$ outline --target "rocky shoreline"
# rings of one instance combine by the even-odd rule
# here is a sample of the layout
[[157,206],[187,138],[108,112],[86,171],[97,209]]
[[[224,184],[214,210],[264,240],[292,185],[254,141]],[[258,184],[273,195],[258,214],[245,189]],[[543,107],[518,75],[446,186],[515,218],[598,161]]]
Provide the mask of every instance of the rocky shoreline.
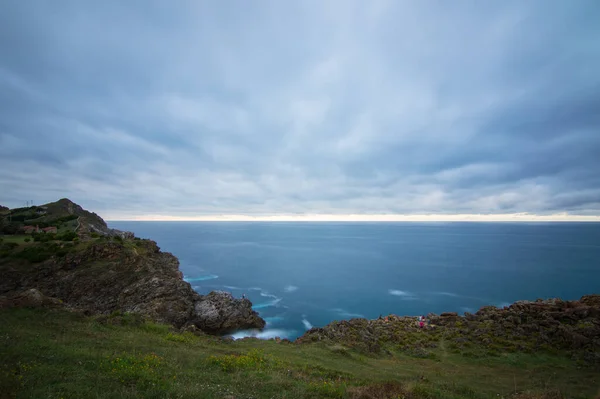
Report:
[[[253,309],[249,299],[236,299],[229,292],[215,291],[205,295],[198,294],[183,278],[177,257],[169,253],[162,252],[154,241],[136,238],[131,234],[108,229],[101,218],[64,199],[45,207],[49,219],[54,208],[64,220],[64,215],[79,215],[77,221],[78,239],[71,242],[31,243],[3,248],[0,254],[0,308],[24,306],[64,307],[91,315],[108,315],[118,313],[134,313],[158,322],[170,324],[181,330],[219,335],[224,335],[240,330],[264,328],[265,322]],[[571,351],[596,364],[600,364],[600,295],[587,295],[576,301],[556,299],[517,302],[504,308],[485,306],[474,314],[466,313],[462,317],[456,313],[429,314],[427,328],[420,328],[414,317],[390,315],[376,320],[358,319],[335,321],[321,328],[313,328],[295,340],[296,344],[319,342],[335,344],[369,353],[385,352],[390,345],[423,354],[430,348],[442,345],[454,351],[469,351],[474,347],[485,350],[488,355],[498,351]],[[52,251],[47,259],[39,261],[20,256],[26,250]],[[287,340],[274,339],[279,342],[291,342]]]
[[531,352],[544,351],[549,352],[566,351],[589,364],[600,366],[600,295],[587,295],[576,301],[564,301],[560,299],[552,299],[532,301],[519,301],[503,308],[485,306],[474,314],[465,313],[463,317],[453,312],[427,315],[428,323],[425,328],[421,328],[414,317],[390,315],[376,320],[358,319],[335,321],[322,328],[312,328],[294,342],[299,344],[317,342],[341,344],[347,347],[370,353],[386,352],[386,346],[391,345],[421,357],[427,357],[428,350],[442,345],[450,351],[466,353],[470,356],[496,355],[501,352]]
[[218,335],[249,328],[263,329],[265,322],[252,308],[252,303],[247,299],[236,299],[230,293],[217,291],[202,296],[194,291],[189,283],[183,280],[178,259],[170,253],[162,252],[154,241],[136,238],[130,233],[108,229],[102,219],[68,200],[64,199],[43,207],[45,222],[52,223],[52,210],[63,220],[65,214],[78,216],[76,230],[77,238],[66,242],[57,238],[32,243],[29,239],[21,244],[2,244],[0,256],[0,308],[16,306],[61,306],[91,315],[105,315],[117,312],[139,314],[154,321],[171,324],[177,328]]
[[80,250],[36,264],[7,263],[2,266],[3,279],[0,283],[0,308],[20,305],[53,304],[95,315],[125,312],[137,313],[155,321],[171,324],[178,328],[197,329],[210,334],[222,334],[245,328],[264,328],[265,322],[252,308],[252,303],[246,299],[236,299],[228,292],[212,292],[206,295],[201,295],[194,291],[189,283],[183,280],[177,258],[169,253],[161,252],[153,240],[136,240],[134,245],[116,241],[95,242]]

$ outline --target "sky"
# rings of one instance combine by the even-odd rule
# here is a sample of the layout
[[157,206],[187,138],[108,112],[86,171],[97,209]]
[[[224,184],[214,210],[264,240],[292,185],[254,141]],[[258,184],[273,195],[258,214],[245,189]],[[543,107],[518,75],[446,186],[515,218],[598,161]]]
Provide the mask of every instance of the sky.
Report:
[[600,2],[593,0],[495,1],[305,0],[293,1],[165,1],[9,0],[0,5],[0,204],[14,207],[68,198],[110,220],[144,219],[357,220],[437,219],[442,220],[600,220]]

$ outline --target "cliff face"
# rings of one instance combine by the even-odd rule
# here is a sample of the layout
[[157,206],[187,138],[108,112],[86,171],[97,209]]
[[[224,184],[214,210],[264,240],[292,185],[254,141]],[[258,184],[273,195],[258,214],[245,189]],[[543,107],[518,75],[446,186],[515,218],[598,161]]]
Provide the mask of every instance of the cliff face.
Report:
[[24,291],[35,289],[44,296],[62,301],[65,306],[81,310],[91,314],[107,314],[115,311],[139,313],[159,322],[169,323],[179,328],[199,329],[208,333],[219,334],[230,332],[238,329],[263,328],[265,323],[251,307],[251,302],[246,299],[234,299],[230,293],[214,292],[207,295],[198,295],[182,277],[177,258],[169,253],[161,252],[155,242],[148,240],[129,240],[97,239],[81,242],[73,246],[61,256],[54,256],[40,263],[31,263],[20,260],[0,259],[0,271],[2,275],[0,282],[0,306],[17,305],[30,297]]

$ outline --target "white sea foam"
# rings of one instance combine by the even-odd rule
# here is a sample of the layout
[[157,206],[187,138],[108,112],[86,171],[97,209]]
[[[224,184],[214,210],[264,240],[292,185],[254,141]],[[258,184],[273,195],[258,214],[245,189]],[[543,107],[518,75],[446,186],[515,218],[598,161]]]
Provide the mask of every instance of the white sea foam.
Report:
[[411,293],[406,291],[390,289],[388,292],[391,295],[400,297],[401,300],[409,301],[413,301],[419,299]]
[[262,309],[270,307],[277,307],[278,303],[282,300],[281,298],[277,298],[272,301],[255,305],[252,307],[254,310],[258,309]]
[[277,337],[282,338],[289,338],[296,335],[296,331],[292,330],[278,329],[266,329],[261,331],[259,330],[249,330],[239,331],[231,335],[235,340],[247,337],[255,337],[261,339],[268,339]]
[[303,320],[302,318],[302,322],[304,326],[307,329],[305,330],[309,330],[314,327],[313,326],[305,317]]
[[262,318],[265,320],[267,326],[269,326],[277,323],[284,320],[284,318],[280,316],[275,316],[271,317],[266,317]]
[[365,316],[361,314],[349,312],[343,309],[339,308],[335,308],[330,310],[338,314],[343,317],[348,318],[364,318]]
[[225,285],[222,287],[232,290],[241,290],[242,288],[237,287],[233,286]]
[[296,291],[298,288],[297,286],[289,285],[284,288],[284,291],[289,293],[292,292]]
[[433,294],[437,295],[453,297],[459,297],[459,295],[455,293],[447,292],[436,292]]
[[219,276],[212,274],[209,275],[191,278],[187,277],[184,278],[184,281],[189,282],[205,281],[208,280],[217,279]]
[[271,294],[270,293],[261,291],[260,294],[263,297],[265,297],[277,299],[279,298],[275,295]]
[[399,296],[412,296],[412,294],[408,292],[399,290],[391,289],[389,289],[388,292],[390,295]]

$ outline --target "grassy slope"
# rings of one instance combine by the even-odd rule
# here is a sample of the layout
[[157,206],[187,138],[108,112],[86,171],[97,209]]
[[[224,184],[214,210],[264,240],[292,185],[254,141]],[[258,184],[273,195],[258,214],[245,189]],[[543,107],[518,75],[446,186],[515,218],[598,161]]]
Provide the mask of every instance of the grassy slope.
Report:
[[[599,374],[589,369],[578,369],[576,364],[565,357],[515,353],[483,358],[470,358],[448,351],[441,345],[434,350],[435,359],[414,358],[398,352],[378,357],[367,357],[339,346],[280,344],[270,341],[247,341],[225,342],[217,338],[173,333],[168,326],[138,322],[131,316],[118,316],[102,321],[59,310],[11,309],[0,312],[0,397],[39,398],[164,398],[303,398],[326,397],[487,398],[506,397],[516,390],[558,390],[567,397],[590,398],[598,393]],[[380,387],[383,381],[392,381],[384,388]],[[391,396],[383,396],[383,391],[396,393]]]
[[0,236],[1,239],[2,237],[2,242],[6,242],[6,243],[10,242],[20,244],[24,244],[27,242],[24,240],[28,239],[32,242],[32,236],[30,235],[2,235],[4,236]]

